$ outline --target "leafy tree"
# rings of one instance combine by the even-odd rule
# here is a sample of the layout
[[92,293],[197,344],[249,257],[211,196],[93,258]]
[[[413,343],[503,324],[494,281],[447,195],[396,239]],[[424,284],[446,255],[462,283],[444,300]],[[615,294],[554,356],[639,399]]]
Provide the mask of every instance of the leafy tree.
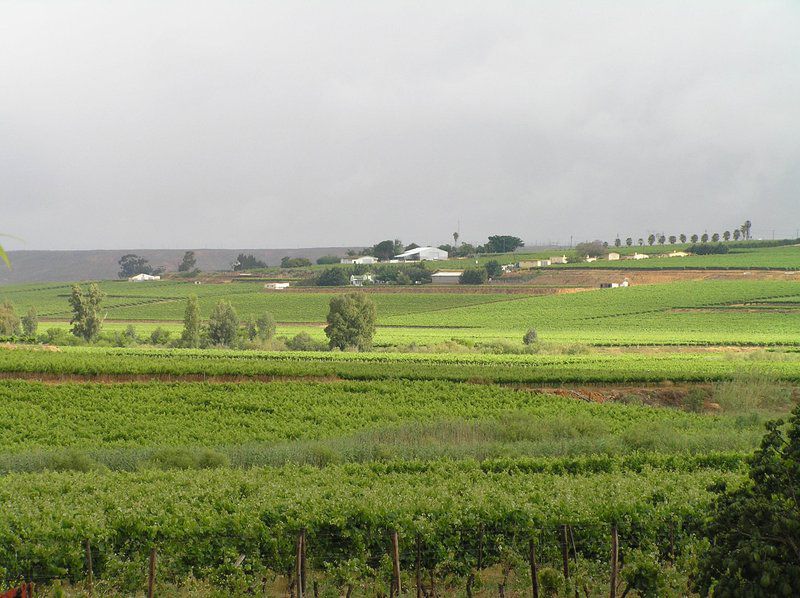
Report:
[[680,234],[679,238],[681,243],[686,243],[687,239],[687,238],[686,234]]
[[22,330],[24,335],[28,337],[33,337],[36,335],[38,327],[38,315],[35,307],[31,306],[25,315],[21,319]]
[[256,320],[252,315],[248,315],[244,322],[244,333],[246,338],[251,341],[255,339],[257,335],[257,331]]
[[669,243],[672,245],[676,244],[677,240],[677,237],[674,235],[670,235],[669,238]]
[[666,237],[662,234],[658,236],[658,242],[660,245],[664,245],[666,242]]
[[711,591],[716,598],[743,596],[759,597],[800,595],[800,505],[798,491],[800,484],[800,407],[796,407],[791,416],[788,429],[783,429],[783,421],[779,420],[767,424],[767,430],[760,447],[750,459],[748,481],[741,487],[730,491],[721,483],[716,488],[717,496],[704,532],[710,543],[699,562],[699,574],[696,579],[697,589],[705,595]]
[[287,256],[282,258],[281,263],[281,268],[297,268],[310,266],[311,262],[307,258],[299,257],[292,258],[292,257]]
[[317,259],[316,262],[319,265],[328,265],[337,264],[341,261],[338,256],[330,255],[325,255],[327,256],[322,256]]
[[333,297],[330,301],[330,305],[325,332],[329,340],[330,347],[344,350],[350,347],[355,347],[361,350],[371,349],[377,315],[376,307],[372,299],[365,293],[350,293]]
[[136,254],[126,254],[119,259],[118,263],[120,267],[118,274],[118,278],[129,278],[141,274],[156,275],[163,272],[165,268],[154,268],[150,265],[148,260]]
[[725,231],[724,232],[722,236],[723,236],[724,241],[728,242],[731,238],[731,232],[727,230]]
[[591,242],[583,242],[576,244],[575,249],[576,254],[581,257],[587,256],[592,257],[598,257],[604,254],[605,250],[603,243],[599,240],[595,240]]
[[404,251],[408,251],[421,247],[417,244],[412,242],[411,244],[407,245],[404,247]]
[[263,261],[259,260],[251,254],[240,253],[232,265],[233,271],[242,271],[256,269],[266,268],[267,264]]
[[719,242],[720,236],[718,233],[713,233],[711,237],[711,241],[715,243],[718,242]]
[[484,268],[488,277],[491,278],[497,278],[502,276],[503,272],[501,264],[496,260],[490,260],[484,264]]
[[239,318],[233,306],[227,300],[220,300],[214,307],[209,318],[208,327],[209,340],[214,345],[218,345],[230,347],[235,345],[237,339],[239,324]]
[[388,260],[401,253],[404,251],[404,247],[402,243],[398,238],[394,240],[385,240],[378,243],[371,248],[371,255],[379,259]]
[[287,348],[294,351],[322,351],[328,349],[328,345],[321,341],[315,340],[308,332],[301,332],[286,341]]
[[694,244],[698,243],[699,237],[697,234],[692,234],[694,235],[691,235],[691,242]]
[[20,319],[17,314],[13,304],[10,300],[5,300],[1,306],[0,304],[0,335],[7,336],[14,336],[20,334]]
[[656,241],[656,237],[655,235],[651,233],[648,237],[647,241],[650,246],[654,245]]
[[195,270],[197,261],[195,255],[194,251],[186,251],[181,262],[178,267],[178,272],[190,272]]
[[638,240],[638,244],[639,246],[643,246],[644,244],[644,240],[643,238],[639,238]]
[[276,323],[274,318],[270,313],[265,312],[256,319],[256,323],[257,335],[260,340],[265,341],[269,340],[274,337],[276,330]]
[[100,306],[105,295],[95,283],[89,285],[85,293],[79,285],[73,285],[69,301],[72,312],[70,323],[72,327],[72,333],[77,337],[82,338],[89,343],[95,340],[99,334],[102,324],[102,319],[99,313]]
[[709,238],[709,236],[707,233],[703,233],[701,237],[701,242],[704,243],[708,242]]
[[614,242],[615,247],[621,247],[622,243],[620,238],[618,237],[617,237]]
[[459,278],[459,284],[481,285],[487,281],[487,273],[485,269],[481,268],[468,268],[462,272]]
[[632,246],[633,242],[632,238],[630,237],[629,236],[626,240],[626,244],[628,247]]
[[486,253],[500,253],[513,252],[518,248],[524,246],[524,242],[518,237],[507,235],[494,235],[488,237],[488,241],[485,246]]
[[200,313],[198,300],[197,296],[192,295],[188,297],[184,317],[184,325],[181,337],[181,346],[189,348],[197,348],[200,344]]
[[741,230],[739,229],[735,229],[733,232],[733,238],[736,242],[737,241],[741,238]]
[[316,279],[316,286],[346,286],[349,282],[349,276],[347,268],[337,267],[332,267],[326,269],[319,274]]

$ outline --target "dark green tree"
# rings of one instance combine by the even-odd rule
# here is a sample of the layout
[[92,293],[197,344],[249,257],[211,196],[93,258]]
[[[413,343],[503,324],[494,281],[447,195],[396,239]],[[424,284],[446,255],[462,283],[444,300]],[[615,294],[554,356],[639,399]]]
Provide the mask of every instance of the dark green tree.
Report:
[[325,331],[331,348],[345,349],[353,347],[363,350],[371,349],[377,315],[375,303],[366,293],[349,293],[333,297],[330,301],[330,306]]
[[731,237],[731,232],[727,230],[722,234],[724,241],[730,241]]
[[709,238],[709,237],[708,233],[703,233],[700,238],[702,243],[704,243],[708,242]]
[[713,590],[714,598],[793,596],[800,595],[800,473],[800,407],[796,407],[785,430],[781,420],[768,423],[767,430],[760,447],[750,459],[748,481],[741,487],[730,491],[722,484],[715,487],[718,494],[704,532],[711,544],[699,561],[699,573],[696,579],[697,589],[704,595]]
[[648,236],[647,241],[650,246],[654,245],[656,241],[656,236],[652,233]]
[[686,234],[680,234],[679,237],[681,243],[686,243],[687,239],[687,238]]
[[237,340],[239,325],[239,318],[233,306],[227,300],[220,300],[214,307],[209,318],[208,325],[208,332],[210,344],[228,347],[234,346]]
[[346,286],[349,282],[349,273],[347,269],[342,267],[332,267],[324,270],[316,277],[316,282],[317,286]]
[[587,256],[592,257],[598,257],[604,254],[606,249],[600,240],[595,240],[590,242],[580,242],[575,247],[575,252],[581,259]]
[[293,268],[297,268],[311,266],[311,262],[307,258],[301,257],[292,257],[286,256],[282,258],[280,266],[285,269]]
[[622,243],[621,239],[618,237],[617,237],[614,242],[615,247],[621,247]]
[[495,260],[490,260],[484,264],[484,268],[488,277],[491,278],[497,278],[502,276],[503,272],[502,267],[499,261]]
[[155,275],[163,272],[164,268],[154,268],[150,265],[148,260],[136,254],[126,254],[121,257],[118,262],[120,269],[118,273],[118,278],[129,278],[136,275],[141,274]]
[[105,295],[95,283],[89,285],[85,293],[79,285],[73,285],[69,301],[71,307],[72,315],[70,322],[72,326],[72,334],[89,342],[94,341],[99,334],[102,324],[102,319],[99,313],[101,303]]
[[251,254],[240,253],[232,265],[233,271],[242,271],[256,269],[266,268],[267,264],[263,261],[259,260]]
[[719,242],[720,236],[718,233],[713,233],[711,237],[711,241],[715,243],[718,242]]
[[669,243],[672,245],[676,244],[677,240],[677,237],[674,235],[670,235],[669,238]]
[[337,256],[333,255],[326,255],[318,258],[315,262],[319,265],[329,265],[336,264],[340,263],[341,259]]
[[184,317],[184,325],[181,337],[181,346],[189,348],[197,348],[200,344],[200,313],[198,300],[197,296],[192,295],[188,297]]
[[732,234],[734,241],[736,241],[740,240],[741,236],[741,230],[739,229],[735,229]]
[[631,237],[627,237],[625,242],[628,247],[632,246],[633,244],[633,240]]
[[186,251],[180,264],[178,268],[178,272],[190,272],[196,269],[196,259],[194,251]]
[[398,238],[394,240],[385,240],[378,243],[372,247],[369,253],[379,259],[390,259],[404,251],[404,247],[402,243]]
[[518,237],[507,235],[494,235],[488,237],[488,241],[485,246],[485,251],[488,253],[498,253],[513,252],[518,248],[524,246],[524,242]]
[[693,244],[695,244],[699,241],[699,237],[697,234],[693,234],[690,239]]

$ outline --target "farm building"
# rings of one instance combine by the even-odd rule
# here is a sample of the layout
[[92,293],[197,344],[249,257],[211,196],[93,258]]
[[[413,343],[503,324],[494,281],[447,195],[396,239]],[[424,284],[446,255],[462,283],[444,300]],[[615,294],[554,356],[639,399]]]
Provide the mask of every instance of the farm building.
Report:
[[669,258],[676,257],[686,257],[690,255],[688,252],[680,251],[673,251],[667,254],[666,253],[666,257],[671,257]]
[[529,269],[541,267],[545,267],[550,265],[550,260],[542,259],[537,260],[533,260],[521,261],[517,263],[517,268],[522,269]]
[[606,259],[609,261],[617,261],[621,259],[621,257],[620,253],[616,252],[612,252],[607,255]]
[[649,258],[649,254],[647,254],[635,252],[634,254],[625,256],[625,259],[632,260],[650,259]]
[[402,261],[414,261],[437,260],[446,260],[448,257],[448,252],[444,250],[434,247],[416,247],[418,248],[411,249],[395,256],[395,259]]
[[446,285],[455,284],[459,284],[460,277],[463,271],[439,271],[431,274],[432,284],[441,284]]
[[291,284],[288,282],[272,282],[270,283],[266,283],[264,286],[265,289],[276,290],[280,290],[288,288]]
[[374,281],[372,274],[365,274],[363,275],[350,275],[350,283],[352,286],[361,287],[367,284],[372,284]]
[[161,277],[157,275],[152,275],[141,273],[134,276],[128,278],[128,282],[134,282],[155,281],[160,280]]
[[610,288],[629,287],[629,281],[626,277],[622,283],[610,282],[605,282],[600,284],[600,288]]
[[568,263],[568,259],[566,255],[561,255],[563,256],[557,256],[551,257],[549,261],[550,261],[551,264],[564,264]]
[[346,264],[376,264],[379,260],[373,256],[358,256],[360,257],[348,258],[342,258],[339,263]]

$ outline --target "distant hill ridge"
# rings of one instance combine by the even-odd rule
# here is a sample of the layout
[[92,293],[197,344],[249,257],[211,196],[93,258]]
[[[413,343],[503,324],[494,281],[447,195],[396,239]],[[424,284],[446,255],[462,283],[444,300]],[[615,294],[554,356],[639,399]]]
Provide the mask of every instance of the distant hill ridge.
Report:
[[[117,250],[21,250],[7,252],[14,268],[9,271],[3,264],[0,268],[0,284],[31,282],[52,282],[117,278],[119,268],[118,259],[129,252],[146,258],[152,266],[165,266],[168,271],[176,271],[186,249],[122,249]],[[197,266],[204,271],[228,270],[239,253],[248,253],[272,266],[278,265],[284,256],[305,257],[313,261],[324,255],[345,255],[349,247],[319,247],[315,248],[274,249],[193,249],[197,259]]]

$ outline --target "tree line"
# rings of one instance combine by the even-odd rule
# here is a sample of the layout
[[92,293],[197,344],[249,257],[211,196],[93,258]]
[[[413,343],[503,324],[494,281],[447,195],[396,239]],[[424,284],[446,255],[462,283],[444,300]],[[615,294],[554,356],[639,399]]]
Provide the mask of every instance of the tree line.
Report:
[[624,241],[618,236],[614,241],[614,247],[621,247],[623,244],[629,247],[635,245],[644,246],[646,242],[650,247],[656,244],[663,245],[667,244],[674,245],[678,243],[684,244],[690,242],[693,244],[702,243],[704,244],[710,242],[717,243],[721,240],[728,242],[728,241],[751,240],[752,223],[749,219],[737,228],[732,231],[727,229],[722,234],[716,232],[711,234],[705,232],[701,234],[693,234],[689,235],[682,233],[678,235],[650,234],[646,239],[641,237],[634,241],[633,237],[627,237]]

